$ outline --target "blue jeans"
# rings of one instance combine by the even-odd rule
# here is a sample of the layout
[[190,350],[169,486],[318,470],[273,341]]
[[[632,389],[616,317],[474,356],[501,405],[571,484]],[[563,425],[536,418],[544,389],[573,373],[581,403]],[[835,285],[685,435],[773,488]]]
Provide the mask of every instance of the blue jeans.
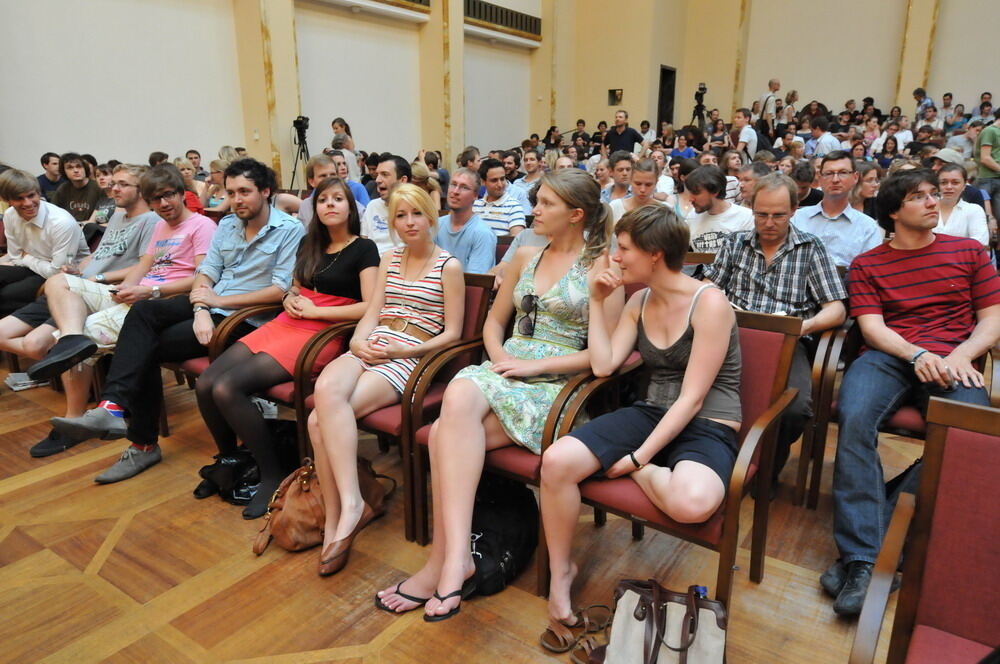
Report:
[[[877,448],[879,427],[902,405],[913,402],[924,412],[930,395],[966,403],[989,405],[989,399],[985,388],[966,388],[960,384],[952,389],[921,383],[909,362],[875,350],[868,350],[850,366],[843,379],[839,394],[839,431],[833,483],[834,537],[843,562],[862,561],[874,563],[881,547],[896,500],[886,496],[882,466]],[[915,483],[907,477],[905,483],[909,488]]]

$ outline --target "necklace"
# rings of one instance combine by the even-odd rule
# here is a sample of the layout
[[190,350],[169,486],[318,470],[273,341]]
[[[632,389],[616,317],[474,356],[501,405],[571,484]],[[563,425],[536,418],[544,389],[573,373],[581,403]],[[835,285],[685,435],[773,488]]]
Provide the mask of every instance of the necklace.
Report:
[[[421,279],[426,275],[428,266],[430,264],[438,257],[432,250],[430,259],[423,263],[417,279],[412,281],[417,281]],[[409,248],[407,247],[404,251],[402,259],[402,263],[400,272],[400,276],[406,282],[405,276],[407,272],[407,267],[409,256]]]
[[355,236],[344,245],[340,250],[333,254],[334,258],[325,267],[318,271],[313,276],[313,282],[315,283],[316,277],[330,269],[339,259],[343,253],[357,238]]

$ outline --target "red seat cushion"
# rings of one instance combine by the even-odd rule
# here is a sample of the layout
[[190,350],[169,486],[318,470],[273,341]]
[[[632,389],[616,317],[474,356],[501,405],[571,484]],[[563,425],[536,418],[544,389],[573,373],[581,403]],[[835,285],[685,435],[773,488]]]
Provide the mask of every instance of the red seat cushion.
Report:
[[415,444],[425,446],[425,447],[429,445],[429,436],[431,428],[431,425],[427,424],[416,431],[414,438]]
[[304,404],[306,409],[310,411],[315,408],[315,397],[311,393],[305,400]]
[[184,361],[180,366],[181,370],[191,375],[200,376],[208,367],[210,363],[209,357],[205,356]]
[[[402,416],[402,407],[399,403],[376,411],[367,416],[360,421],[360,425],[367,430],[374,430],[397,437],[401,436]],[[428,411],[432,412],[440,408],[446,385],[442,383],[435,383],[429,388],[424,400],[425,417]]]
[[631,514],[646,521],[663,526],[679,536],[716,548],[721,540],[724,510],[720,508],[708,521],[698,524],[682,524],[671,519],[650,502],[637,484],[630,478],[589,480],[580,485],[581,494],[585,500],[591,500]]
[[[883,429],[903,431],[915,434],[921,437],[926,434],[926,422],[923,416],[915,406],[910,405],[906,405],[899,408],[889,419],[883,426]],[[838,402],[834,401],[831,406],[830,421],[837,421],[839,413],[838,410]]]
[[277,385],[267,390],[266,395],[269,399],[288,405],[294,404],[294,381],[287,381],[287,382]]
[[536,483],[540,477],[541,457],[517,445],[512,445],[487,452],[485,459],[486,468],[496,469],[515,474],[529,482]]
[[968,664],[980,661],[992,652],[991,647],[924,625],[916,625],[910,641],[905,664]]

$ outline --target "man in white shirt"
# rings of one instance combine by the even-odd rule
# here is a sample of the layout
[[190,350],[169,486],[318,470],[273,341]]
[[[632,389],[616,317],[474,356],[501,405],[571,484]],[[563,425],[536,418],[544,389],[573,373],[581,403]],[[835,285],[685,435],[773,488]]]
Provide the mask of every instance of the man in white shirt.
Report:
[[398,245],[389,234],[390,223],[387,202],[392,190],[397,184],[408,182],[412,176],[410,164],[403,158],[397,155],[391,155],[383,158],[378,165],[376,172],[377,191],[380,198],[371,200],[367,207],[361,221],[361,235],[376,242],[380,255]]
[[[768,91],[760,97],[760,119],[761,123],[760,130],[773,138],[775,133],[777,93],[780,91],[780,81],[776,78],[771,78],[768,84]],[[766,124],[767,130],[763,131]]]
[[812,156],[822,157],[832,152],[841,150],[841,146],[840,142],[832,133],[828,131],[829,123],[827,117],[819,116],[812,121],[811,130],[812,135],[816,140],[816,145]]
[[823,157],[820,167],[820,182],[824,197],[819,204],[798,209],[791,221],[796,228],[816,236],[822,241],[837,267],[848,267],[856,256],[880,245],[884,238],[884,233],[875,220],[852,207],[849,200],[851,193],[858,181],[856,165],[848,152],[837,150]]
[[751,120],[751,111],[746,108],[739,108],[734,112],[733,119],[733,128],[739,131],[738,141],[735,149],[746,157],[745,161],[750,162],[757,152],[757,135],[753,128],[750,124]]
[[685,180],[685,187],[691,196],[691,201],[696,215],[688,220],[690,228],[690,242],[692,250],[698,252],[716,253],[732,233],[754,229],[752,210],[747,207],[737,206],[725,200],[726,188],[726,177],[718,166],[706,165],[697,167]]
[[0,259],[0,319],[35,300],[38,289],[47,278],[59,272],[64,265],[74,265],[90,254],[79,224],[66,210],[42,200],[38,180],[32,175],[19,169],[11,169],[0,175],[0,197],[10,206],[4,214],[3,221],[8,253]]
[[486,159],[480,164],[479,174],[484,182],[486,194],[475,202],[472,213],[479,216],[498,236],[510,234],[515,236],[527,226],[523,206],[519,198],[509,191],[503,164],[499,159]]
[[[657,179],[655,192],[653,196],[656,200],[665,201],[667,198],[675,193],[675,183],[669,171],[666,167],[667,159],[663,150],[655,150],[651,153],[651,157],[657,166],[659,175]],[[705,152],[704,154],[714,154],[710,152]]]
[[944,126],[944,121],[942,117],[939,117],[937,108],[933,106],[930,106],[925,109],[923,121],[921,126],[929,126],[933,129],[938,130],[943,130]]
[[644,120],[640,122],[640,133],[643,138],[645,143],[650,145],[657,139],[656,132],[651,127],[648,120]]

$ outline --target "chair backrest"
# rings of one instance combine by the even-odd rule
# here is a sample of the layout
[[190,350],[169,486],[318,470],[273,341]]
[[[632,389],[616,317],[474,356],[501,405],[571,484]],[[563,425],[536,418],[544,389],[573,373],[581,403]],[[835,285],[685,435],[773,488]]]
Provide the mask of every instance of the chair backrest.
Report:
[[1000,549],[996,541],[1000,530],[1000,503],[997,499],[996,469],[1000,467],[1000,409],[971,405],[932,397],[928,410],[928,426],[916,510],[910,534],[910,545],[904,561],[904,582],[897,609],[892,638],[893,646],[905,631],[907,639],[915,624],[926,625],[948,633],[994,647],[997,642],[997,626],[1000,613]]
[[687,252],[684,259],[684,265],[703,265],[712,264],[715,259],[715,253],[695,252]]
[[757,419],[785,390],[796,344],[801,331],[801,318],[737,311],[736,315],[739,328],[742,367],[741,390],[742,424],[740,435],[741,441]]
[[[462,331],[461,340],[466,341],[473,339],[481,335],[488,312],[492,294],[493,276],[465,273],[465,312]],[[447,366],[440,371],[434,379],[437,383],[450,381],[460,369],[477,361],[479,350],[462,353],[449,362]]]
[[495,259],[496,263],[500,263],[503,257],[509,249],[515,236],[508,235],[498,236],[495,252]]

